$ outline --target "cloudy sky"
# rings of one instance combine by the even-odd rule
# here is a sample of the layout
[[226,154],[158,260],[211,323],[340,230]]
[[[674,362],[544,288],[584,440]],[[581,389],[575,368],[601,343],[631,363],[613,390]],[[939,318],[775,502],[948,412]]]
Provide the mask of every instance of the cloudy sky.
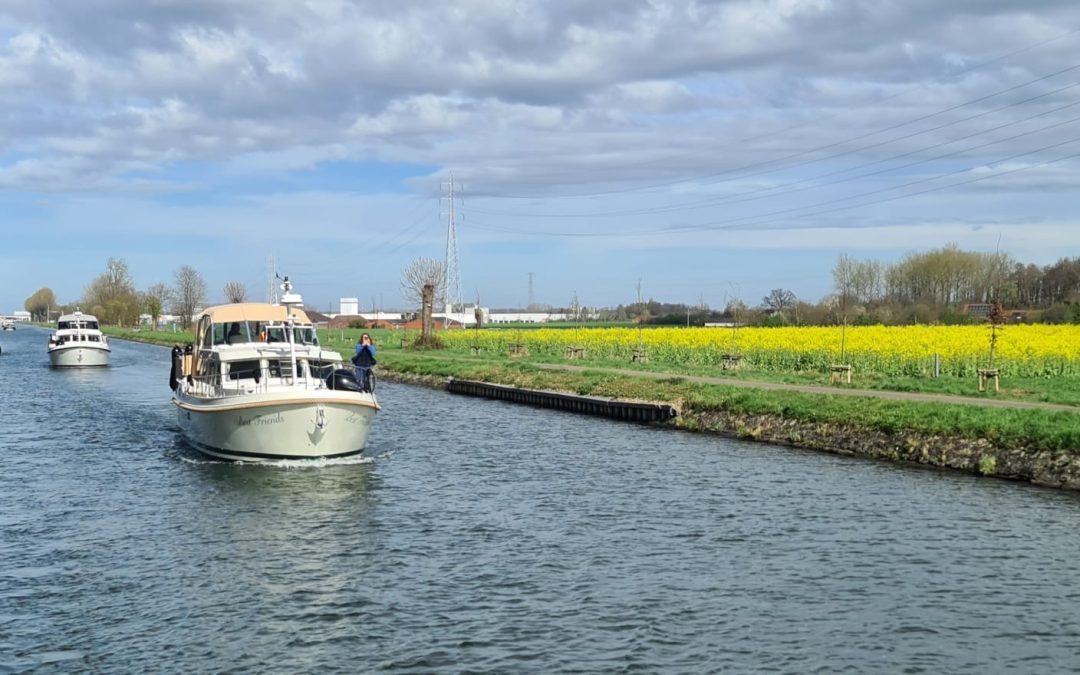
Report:
[[446,2],[299,0],[0,0],[0,312],[11,312],[41,285],[53,288],[63,302],[75,301],[111,255],[127,261],[139,288],[172,280],[175,269],[190,264],[203,274],[215,301],[228,280],[246,284],[253,299],[264,299],[269,257],[314,306],[336,310],[338,297],[359,296],[363,308],[401,306],[400,270],[416,257],[444,258],[448,215],[445,183],[453,173],[462,295],[490,307],[520,306],[532,299],[554,305],[613,305],[645,297],[721,307],[733,295],[755,305],[770,288],[783,287],[815,302],[830,289],[830,269],[839,253],[886,261],[953,242],[969,250],[1005,250],[1020,261],[1045,264],[1080,253],[1080,9],[1075,0],[450,0]]

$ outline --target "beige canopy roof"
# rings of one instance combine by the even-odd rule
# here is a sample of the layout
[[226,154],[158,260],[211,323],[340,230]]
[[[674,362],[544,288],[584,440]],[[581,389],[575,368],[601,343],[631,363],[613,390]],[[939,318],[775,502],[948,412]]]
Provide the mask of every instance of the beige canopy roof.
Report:
[[[209,316],[213,323],[239,322],[248,321],[265,323],[270,322],[284,322],[288,320],[286,306],[263,303],[235,303],[207,308],[202,312],[202,316]],[[293,312],[297,323],[306,324],[312,323],[304,311],[299,309],[294,309]]]

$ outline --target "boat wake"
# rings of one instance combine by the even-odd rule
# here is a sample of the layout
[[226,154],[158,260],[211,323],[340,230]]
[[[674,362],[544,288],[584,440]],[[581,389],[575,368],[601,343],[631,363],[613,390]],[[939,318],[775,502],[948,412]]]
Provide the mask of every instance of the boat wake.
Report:
[[288,469],[314,469],[339,466],[370,464],[375,463],[377,456],[361,455],[337,458],[287,459],[252,462],[218,460],[192,451],[178,453],[177,458],[182,462],[195,465],[231,465],[239,467],[266,467]]

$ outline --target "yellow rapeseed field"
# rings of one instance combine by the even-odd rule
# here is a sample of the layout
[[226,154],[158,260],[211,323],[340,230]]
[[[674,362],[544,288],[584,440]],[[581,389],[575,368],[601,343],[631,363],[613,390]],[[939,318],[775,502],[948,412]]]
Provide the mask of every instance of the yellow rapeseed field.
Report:
[[[916,376],[931,372],[934,354],[939,354],[943,375],[973,376],[978,368],[989,367],[991,331],[989,325],[965,326],[854,326],[843,332],[844,353],[841,357],[842,327],[726,328],[603,328],[455,331],[440,334],[451,349],[466,349],[477,344],[490,352],[506,351],[513,344],[523,344],[533,355],[564,356],[567,346],[583,346],[592,358],[628,359],[639,345],[647,350],[650,362],[686,365],[720,365],[725,354],[737,354],[748,367],[770,371],[820,371],[832,364],[851,363],[859,372],[901,376]],[[1080,375],[1080,325],[1012,325],[998,328],[993,363],[1005,375],[1035,376]]]

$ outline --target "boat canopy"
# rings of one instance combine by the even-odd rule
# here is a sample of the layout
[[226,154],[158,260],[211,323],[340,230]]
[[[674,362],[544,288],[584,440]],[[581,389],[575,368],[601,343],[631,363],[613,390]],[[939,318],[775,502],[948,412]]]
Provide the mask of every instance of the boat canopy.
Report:
[[57,320],[60,321],[97,321],[97,317],[93,315],[80,312],[73,312],[75,313],[61,315]]
[[57,330],[76,330],[80,329],[87,330],[95,330],[99,329],[99,323],[96,316],[79,312],[62,315],[57,319]]
[[[266,303],[236,303],[207,308],[202,313],[202,317],[210,317],[211,323],[246,322],[256,322],[265,323],[278,322],[283,323],[288,321],[288,310],[285,306]],[[310,320],[304,311],[299,309],[293,309],[292,312],[296,322],[300,324],[311,324]]]

